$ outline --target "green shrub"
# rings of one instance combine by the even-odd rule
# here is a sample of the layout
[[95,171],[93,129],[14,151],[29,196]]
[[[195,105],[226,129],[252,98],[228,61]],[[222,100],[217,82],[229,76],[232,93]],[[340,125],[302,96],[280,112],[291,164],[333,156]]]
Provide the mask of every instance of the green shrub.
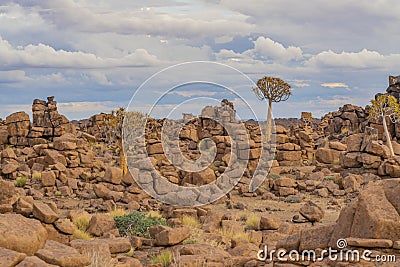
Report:
[[24,187],[27,181],[27,177],[23,176],[22,177],[18,177],[15,181],[15,185],[18,187],[22,187],[20,188]]
[[163,225],[167,226],[167,221],[163,218],[159,218],[147,216],[145,213],[134,211],[134,212],[121,216],[116,216],[114,219],[121,236],[137,236],[146,238],[150,238],[149,228],[156,225]]
[[323,178],[323,181],[334,181],[336,183],[337,182],[337,178],[334,176],[327,176]]

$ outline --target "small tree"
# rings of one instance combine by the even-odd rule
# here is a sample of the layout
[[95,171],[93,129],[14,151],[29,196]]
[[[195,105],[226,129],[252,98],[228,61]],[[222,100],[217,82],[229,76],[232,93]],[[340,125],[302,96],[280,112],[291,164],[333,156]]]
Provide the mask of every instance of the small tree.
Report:
[[368,119],[371,120],[378,119],[382,119],[382,122],[388,146],[390,150],[391,157],[394,157],[394,152],[390,136],[387,125],[386,118],[389,118],[394,124],[397,120],[400,115],[400,106],[396,98],[387,94],[377,96],[375,100],[371,100],[371,105],[369,109],[369,114]]
[[267,130],[267,140],[270,140],[270,135],[272,124],[272,102],[277,102],[286,101],[290,97],[291,93],[291,86],[280,78],[270,77],[266,76],[260,79],[259,79],[257,83],[257,87],[253,87],[253,91],[257,96],[261,100],[268,100],[267,126],[266,128]]
[[124,176],[127,172],[127,166],[125,157],[123,153],[122,144],[122,128],[123,122],[125,115],[125,110],[122,106],[117,110],[112,110],[112,112],[104,115],[104,120],[99,124],[104,127],[105,132],[107,141],[111,143],[115,142],[118,144],[120,159],[120,166],[123,171]]

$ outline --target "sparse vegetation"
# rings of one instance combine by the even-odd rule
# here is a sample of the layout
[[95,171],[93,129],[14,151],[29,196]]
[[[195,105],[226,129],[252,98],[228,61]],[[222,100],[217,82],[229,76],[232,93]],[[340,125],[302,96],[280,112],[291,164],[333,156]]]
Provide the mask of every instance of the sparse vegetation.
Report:
[[33,172],[32,175],[32,180],[36,181],[40,181],[42,177],[42,176],[41,172]]
[[231,229],[223,229],[221,228],[218,230],[221,235],[228,237],[232,239],[242,239],[246,240],[250,242],[250,238],[248,234],[244,231],[243,230],[239,231]]
[[291,195],[287,196],[284,200],[284,202],[289,203],[301,203],[301,198],[297,195]]
[[122,216],[118,216],[114,218],[118,229],[122,237],[123,236],[136,236],[148,238],[150,237],[149,228],[156,225],[163,225],[167,226],[167,222],[164,218],[154,217],[149,216],[145,213],[135,211],[133,212]]
[[130,251],[129,251],[124,254],[128,257],[133,257],[135,249],[136,248],[131,247]]
[[157,211],[152,211],[154,210],[147,212],[147,216],[146,214],[147,217],[158,218],[163,218],[163,216]]
[[397,99],[393,96],[386,94],[384,94],[377,96],[375,100],[371,100],[371,106],[369,106],[369,114],[368,119],[370,120],[381,119],[382,121],[388,147],[390,151],[391,157],[394,157],[395,155],[388,128],[386,120],[388,117],[392,123],[396,123],[400,115],[400,105]]
[[15,185],[18,187],[22,187],[20,188],[24,187],[27,181],[27,177],[23,176],[22,176],[20,177],[18,177],[15,181]]
[[260,217],[254,214],[250,214],[247,219],[246,222],[246,229],[251,230],[258,230],[260,225]]
[[323,181],[335,181],[333,182],[337,183],[337,178],[334,176],[327,176],[323,178]]
[[90,234],[85,231],[79,230],[81,229],[76,229],[73,234],[73,237],[77,239],[88,240],[94,239],[93,238]]
[[78,217],[74,219],[73,218],[73,223],[77,228],[78,229],[84,232],[86,231],[89,225],[90,219],[91,218],[87,215],[82,215]]
[[173,255],[169,250],[165,250],[157,255],[153,256],[151,262],[151,263],[156,264],[161,264],[165,267],[169,266],[173,260],[174,259]]
[[267,175],[267,179],[268,178],[275,180],[279,179],[281,176],[277,174],[270,173]]
[[183,215],[182,221],[182,225],[191,227],[196,228],[200,228],[201,226],[201,225],[197,218],[190,216],[185,215],[184,217]]
[[125,215],[126,213],[127,212],[123,209],[119,208],[115,208],[115,209],[107,213],[109,215],[113,217],[114,218],[118,216],[120,216],[120,217]]

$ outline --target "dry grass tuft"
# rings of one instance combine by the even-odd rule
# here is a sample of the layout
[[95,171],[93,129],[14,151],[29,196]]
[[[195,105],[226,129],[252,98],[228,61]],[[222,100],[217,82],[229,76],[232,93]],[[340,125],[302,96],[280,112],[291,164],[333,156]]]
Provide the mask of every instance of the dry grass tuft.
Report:
[[114,218],[118,216],[122,216],[126,215],[126,211],[123,209],[119,208],[115,208],[114,210],[107,213],[109,215],[113,217]]
[[77,239],[86,240],[90,240],[94,238],[88,233],[79,229],[76,229],[73,234],[73,237]]
[[182,221],[182,225],[185,226],[191,227],[194,228],[201,228],[201,224],[198,220],[197,218],[190,216],[185,215],[184,217],[183,215]]
[[254,214],[250,214],[247,218],[246,223],[246,229],[251,230],[258,230],[260,225],[260,217]]
[[86,215],[81,215],[73,220],[74,225],[80,230],[83,232],[85,232],[87,229],[89,225],[90,220],[90,216]]

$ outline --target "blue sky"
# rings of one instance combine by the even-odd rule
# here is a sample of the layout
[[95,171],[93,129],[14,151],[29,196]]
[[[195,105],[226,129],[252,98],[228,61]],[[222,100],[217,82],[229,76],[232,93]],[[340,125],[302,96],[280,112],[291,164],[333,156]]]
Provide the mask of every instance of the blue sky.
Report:
[[[399,1],[392,0],[370,1],[340,0],[336,1],[318,0],[301,1],[285,0],[248,1],[228,0],[179,1],[167,0],[160,1],[38,0],[21,0],[13,1],[1,0],[0,5],[0,117],[4,118],[12,112],[22,110],[29,111],[33,99],[55,95],[60,111],[71,119],[83,118],[121,106],[126,106],[138,87],[153,74],[175,64],[193,61],[213,61],[230,66],[246,74],[254,81],[265,75],[279,77],[293,85],[293,96],[287,101],[274,105],[274,117],[299,117],[301,111],[311,111],[317,118],[347,103],[365,106],[375,93],[384,91],[387,87],[388,75],[400,75],[400,30]],[[214,88],[196,84],[182,87],[162,108],[169,109],[194,97],[229,98],[235,102],[235,96],[222,93]],[[233,88],[242,86],[241,91],[249,105],[262,114],[264,107],[240,79],[215,73],[219,80],[225,82]],[[159,79],[156,87],[148,87],[146,93],[131,108],[144,111],[153,104],[154,99],[170,86],[169,80]],[[197,114],[198,110],[191,102],[192,111]],[[186,76],[185,70],[178,74]]]

